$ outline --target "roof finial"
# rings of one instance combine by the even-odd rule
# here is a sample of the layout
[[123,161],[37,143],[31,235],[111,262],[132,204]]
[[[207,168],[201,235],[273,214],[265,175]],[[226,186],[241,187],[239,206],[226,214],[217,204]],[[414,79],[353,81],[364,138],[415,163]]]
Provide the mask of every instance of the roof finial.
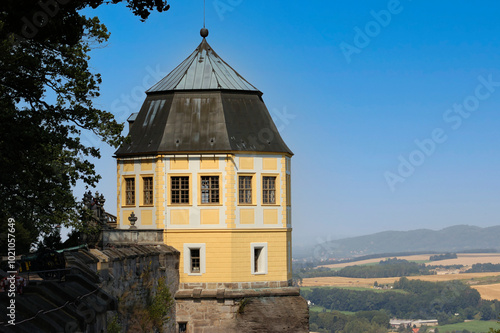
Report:
[[203,19],[203,27],[200,31],[200,33],[201,37],[205,38],[207,37],[209,33],[208,34],[208,29],[205,28],[205,0],[204,0],[204,4]]

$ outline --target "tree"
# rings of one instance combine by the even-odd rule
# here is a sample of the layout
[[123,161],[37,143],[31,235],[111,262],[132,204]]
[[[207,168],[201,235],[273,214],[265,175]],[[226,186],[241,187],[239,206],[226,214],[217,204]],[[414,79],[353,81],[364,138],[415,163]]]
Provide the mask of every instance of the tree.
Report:
[[61,238],[60,227],[56,227],[53,231],[46,235],[43,240],[39,241],[38,248],[45,248],[58,250],[63,248],[63,244]]
[[[80,138],[83,133],[92,133],[104,142],[116,147],[125,139],[120,135],[124,125],[117,123],[112,114],[96,107],[93,102],[99,95],[100,74],[91,72],[89,65],[89,51],[109,38],[109,34],[105,26],[100,23],[97,17],[89,18],[79,14],[86,7],[96,8],[103,4],[124,2],[141,20],[145,20],[153,9],[160,12],[170,9],[166,0],[42,0],[2,0],[0,4],[0,115],[0,192],[2,196],[0,203],[0,230],[6,230],[7,218],[15,218],[17,231],[25,234],[26,242],[16,243],[18,252],[26,251],[40,234],[50,234],[56,225],[78,226],[79,215],[77,202],[70,189],[80,179],[88,186],[95,186],[100,178],[89,158],[100,158],[100,149],[84,144]],[[1,252],[7,248],[2,246]]]
[[[500,333],[500,329],[498,329],[490,328],[488,332],[489,333]],[[500,319],[500,314],[498,317],[499,321]],[[496,322],[499,323],[500,325],[500,322]]]

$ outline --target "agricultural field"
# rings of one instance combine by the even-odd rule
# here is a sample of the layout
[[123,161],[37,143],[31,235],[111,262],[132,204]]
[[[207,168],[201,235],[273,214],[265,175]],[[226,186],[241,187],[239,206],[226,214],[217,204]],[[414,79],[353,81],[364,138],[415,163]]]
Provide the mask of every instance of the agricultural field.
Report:
[[[479,291],[482,298],[487,300],[500,299],[500,272],[472,273],[462,273],[458,274],[458,270],[443,273],[442,271],[436,275],[410,276],[409,279],[416,279],[435,282],[441,281],[464,280],[473,288]],[[462,265],[470,267],[474,264],[481,263],[485,263],[500,264],[500,253],[458,253],[456,259],[450,259],[435,261],[429,261],[430,254],[424,255],[400,256],[396,258],[400,259],[404,259],[408,261],[423,263],[427,265],[441,265],[445,266],[452,265]],[[303,286],[323,286],[371,288],[376,280],[379,285],[393,284],[400,277],[386,278],[367,278],[327,277],[303,278]],[[333,264],[321,266],[333,269],[340,269],[344,267],[356,265],[372,265],[377,263],[385,258],[378,258],[346,263]]]
[[466,266],[471,266],[477,263],[483,263],[500,264],[500,253],[457,253],[458,258],[454,259],[449,259],[430,262],[426,264],[431,265],[458,265],[460,264]]
[[471,287],[475,289],[480,293],[482,299],[491,300],[495,299],[500,300],[500,283],[495,283],[497,284],[476,285],[471,285]]
[[[303,279],[302,286],[306,287],[311,286],[323,286],[346,287],[360,287],[369,288],[373,286],[376,281],[379,285],[392,284],[401,278],[397,277],[385,278],[358,278],[336,277],[316,277],[314,278],[307,278]],[[458,274],[436,275],[409,276],[408,280],[419,280],[435,282],[441,281],[464,280],[474,280],[483,278],[500,276],[500,272],[488,272],[484,273],[468,273]]]
[[[331,312],[331,310],[327,309],[324,308],[324,307],[316,305],[313,305],[309,307],[309,311],[314,312]],[[356,312],[344,311],[338,311],[346,315],[354,315],[355,313]]]
[[[325,267],[334,269],[335,268],[341,268],[349,266],[357,265],[376,264],[378,263],[385,258],[373,258],[375,259],[370,259],[352,262],[344,263],[333,264],[318,266],[319,267]],[[429,254],[425,254],[423,255],[401,256],[391,256],[391,259],[395,257],[399,259],[404,259],[410,261],[424,262],[428,262],[429,260],[430,255]]]
[[[464,280],[480,293],[481,297],[484,299],[491,300],[496,299],[500,300],[500,283],[484,284],[475,284],[477,283],[486,283],[490,279],[497,281],[500,277],[500,273],[465,273],[461,274],[435,275],[410,276],[408,279],[413,280],[421,280],[435,282],[441,281]],[[335,287],[364,288],[372,288],[376,280],[379,285],[393,284],[400,277],[388,278],[371,278],[367,279],[359,278],[333,277],[318,277],[314,278],[304,278],[301,286],[308,287],[328,286]]]
[[374,289],[373,286],[367,287],[354,287],[334,286],[315,286],[307,287],[304,286],[300,287],[301,292],[302,291],[310,291],[314,288],[322,288],[326,289],[335,288],[339,288],[357,291],[372,291],[377,293],[381,293],[389,291],[391,291],[399,293],[406,293],[406,292],[402,290],[380,289]]
[[450,332],[457,331],[461,332],[466,329],[471,332],[480,333],[485,333],[489,332],[489,329],[492,328],[499,329],[500,325],[495,321],[485,321],[473,320],[468,322],[452,324],[448,325],[437,326],[440,332]]
[[[500,264],[500,253],[457,253],[458,258],[454,259],[449,259],[437,261],[430,261],[429,258],[432,254],[428,254],[407,256],[396,256],[396,258],[414,262],[425,263],[428,265],[458,265],[471,266],[477,263],[485,263]],[[374,259],[370,259],[353,262],[345,263],[334,264],[319,266],[317,267],[340,268],[356,265],[361,265],[377,263],[385,258],[376,258]]]

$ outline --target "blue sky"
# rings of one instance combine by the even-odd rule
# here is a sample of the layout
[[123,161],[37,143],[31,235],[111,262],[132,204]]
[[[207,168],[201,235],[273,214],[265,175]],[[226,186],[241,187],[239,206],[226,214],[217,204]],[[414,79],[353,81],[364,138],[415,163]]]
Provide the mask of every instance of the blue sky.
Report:
[[[500,3],[493,1],[470,2],[466,1],[314,1],[206,0],[206,25],[210,32],[207,40],[218,54],[245,78],[264,93],[263,97],[284,139],[295,154],[292,161],[294,243],[298,245],[387,230],[438,229],[457,224],[484,226],[498,225],[500,221],[500,73]],[[141,22],[124,5],[109,5],[84,13],[98,16],[112,34],[106,47],[92,51],[92,69],[102,74],[101,96],[96,101],[97,105],[114,113],[118,120],[124,122],[130,113],[138,111],[145,97],[144,91],[167,74],[193,51],[201,40],[198,32],[203,23],[203,1],[170,1],[171,9]],[[107,197],[107,211],[116,212],[116,164],[112,157],[114,150],[99,143],[90,134],[85,134],[85,141],[102,147],[102,159],[96,162],[97,170],[104,178],[97,189]],[[84,188],[78,185],[74,194],[81,198]]]

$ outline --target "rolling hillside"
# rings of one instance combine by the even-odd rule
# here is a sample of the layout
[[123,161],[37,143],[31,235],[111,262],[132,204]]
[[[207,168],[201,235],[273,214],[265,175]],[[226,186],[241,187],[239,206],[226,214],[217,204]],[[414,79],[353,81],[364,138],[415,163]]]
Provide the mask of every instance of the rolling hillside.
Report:
[[427,229],[422,229],[407,231],[387,231],[368,235],[337,240],[315,245],[307,251],[307,257],[311,257],[315,259],[323,259],[332,258],[341,259],[373,254],[386,253],[413,252],[457,252],[481,249],[489,249],[500,250],[500,226],[496,226],[484,228],[474,226],[462,225],[458,225],[436,231]]

